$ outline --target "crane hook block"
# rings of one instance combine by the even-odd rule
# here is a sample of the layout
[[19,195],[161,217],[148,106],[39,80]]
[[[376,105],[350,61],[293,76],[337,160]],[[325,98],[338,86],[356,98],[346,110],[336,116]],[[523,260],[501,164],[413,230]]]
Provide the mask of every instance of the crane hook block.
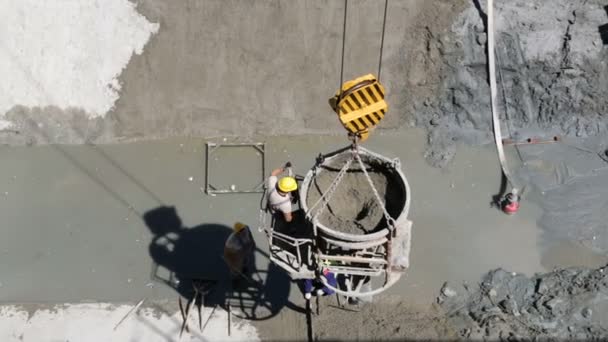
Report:
[[377,125],[384,117],[389,108],[384,98],[384,88],[379,82],[374,75],[369,74],[346,82],[342,85],[342,89],[337,92],[336,95],[329,100],[331,108],[337,113],[342,124],[350,134],[358,137],[360,141],[366,140],[369,134],[369,130]]

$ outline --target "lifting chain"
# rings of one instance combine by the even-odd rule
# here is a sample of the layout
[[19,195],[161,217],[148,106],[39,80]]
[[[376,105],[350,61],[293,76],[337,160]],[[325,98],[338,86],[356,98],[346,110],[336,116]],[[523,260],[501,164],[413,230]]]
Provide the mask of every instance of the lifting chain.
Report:
[[391,217],[386,208],[385,204],[382,200],[371,178],[368,173],[365,165],[360,157],[357,143],[357,139],[355,136],[353,143],[352,157],[345,163],[334,180],[330,185],[328,189],[315,203],[308,211],[307,218],[311,219],[313,212],[322,201],[323,203],[322,207],[314,214],[314,221],[325,209],[350,166],[353,160],[357,160],[371,188],[376,200],[382,209],[384,217],[387,223],[389,230],[393,231],[395,227],[395,220]]
[[391,217],[386,208],[385,204],[382,200],[373,182],[366,169],[366,167],[362,161],[358,152],[356,141],[353,147],[357,150],[354,157],[358,162],[372,190],[376,199],[383,211],[384,216],[386,220],[389,230],[393,230],[395,226],[395,220]]
[[352,156],[344,165],[334,180],[330,185],[328,190],[322,195],[308,211],[307,216],[309,220],[312,216],[311,214],[318,205],[323,201],[323,205],[314,216],[315,218],[322,213],[327,206],[330,200],[337,188],[339,184],[348,170],[353,160]]

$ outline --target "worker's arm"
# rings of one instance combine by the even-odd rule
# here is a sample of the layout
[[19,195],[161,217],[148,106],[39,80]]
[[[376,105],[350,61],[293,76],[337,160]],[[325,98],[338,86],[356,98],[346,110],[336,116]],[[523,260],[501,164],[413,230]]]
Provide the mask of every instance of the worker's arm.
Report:
[[292,166],[291,162],[287,162],[284,167],[279,168],[275,169],[271,172],[271,176],[277,176],[284,172],[286,169]]
[[283,168],[276,168],[278,169],[274,169],[271,173],[271,176],[275,176],[275,177],[279,175],[284,172],[285,169]]
[[293,214],[290,212],[285,212],[283,213],[285,221],[287,222],[291,222],[293,219]]

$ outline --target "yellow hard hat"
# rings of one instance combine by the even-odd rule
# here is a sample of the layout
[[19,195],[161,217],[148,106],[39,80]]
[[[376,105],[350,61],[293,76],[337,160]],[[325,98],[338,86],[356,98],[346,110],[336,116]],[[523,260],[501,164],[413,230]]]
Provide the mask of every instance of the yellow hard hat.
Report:
[[239,232],[247,227],[248,226],[240,222],[236,222],[233,227],[233,228],[235,232]]
[[296,181],[294,177],[287,176],[280,179],[278,183],[278,189],[282,192],[288,193],[289,192],[297,190],[298,186]]

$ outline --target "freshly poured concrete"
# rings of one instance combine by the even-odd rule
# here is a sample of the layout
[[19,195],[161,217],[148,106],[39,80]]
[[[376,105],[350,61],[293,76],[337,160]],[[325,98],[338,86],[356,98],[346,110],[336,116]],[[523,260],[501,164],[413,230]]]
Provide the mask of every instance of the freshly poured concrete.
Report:
[[[177,294],[170,286],[152,280],[151,271],[155,262],[162,265],[156,273],[158,279],[167,279],[169,269],[183,263],[216,267],[222,261],[209,252],[221,247],[221,241],[204,237],[211,232],[225,234],[237,219],[257,228],[260,194],[233,194],[210,196],[204,194],[204,141],[183,139],[116,145],[88,146],[1,147],[0,154],[3,166],[0,172],[0,215],[3,219],[0,247],[0,301],[6,303],[57,303],[87,301],[116,302],[135,302],[143,297],[175,300]],[[414,223],[410,269],[399,283],[389,290],[388,294],[398,295],[416,307],[427,308],[444,281],[475,283],[484,272],[499,266],[528,274],[563,264],[596,265],[599,260],[587,258],[588,249],[546,249],[536,222],[542,213],[532,201],[524,201],[518,215],[508,217],[490,206],[491,198],[499,189],[499,169],[493,149],[489,147],[461,149],[449,169],[430,168],[424,160],[424,133],[415,129],[404,132],[372,136],[365,147],[392,157],[399,157],[412,189],[412,203],[410,218]],[[309,136],[266,138],[267,172],[289,160],[293,162],[298,173],[305,174],[319,152],[330,152],[347,144],[344,136],[327,137]],[[259,249],[255,259],[262,278],[271,276],[275,298],[266,298],[272,316],[281,311],[298,311],[304,303],[298,291],[276,267],[269,267],[264,236],[255,229],[254,233]],[[233,156],[222,151],[211,163],[217,184],[254,185],[261,180],[260,167],[255,150],[239,150]],[[168,234],[155,236],[141,218],[155,208],[174,206],[182,225]],[[150,245],[168,237],[177,241],[166,248],[161,256]],[[293,321],[280,315],[268,322]]]

